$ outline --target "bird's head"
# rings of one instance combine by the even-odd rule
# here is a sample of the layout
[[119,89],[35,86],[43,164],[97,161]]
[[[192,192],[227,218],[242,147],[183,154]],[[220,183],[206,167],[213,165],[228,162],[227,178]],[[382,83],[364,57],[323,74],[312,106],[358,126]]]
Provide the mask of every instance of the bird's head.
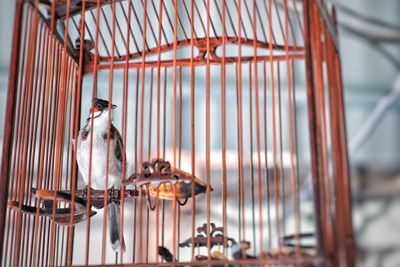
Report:
[[110,106],[108,100],[102,100],[104,99],[95,98],[93,104],[92,109],[91,107],[89,119],[93,118],[97,118],[103,115],[108,113],[110,107],[112,108],[110,109],[114,109],[118,106],[111,104]]

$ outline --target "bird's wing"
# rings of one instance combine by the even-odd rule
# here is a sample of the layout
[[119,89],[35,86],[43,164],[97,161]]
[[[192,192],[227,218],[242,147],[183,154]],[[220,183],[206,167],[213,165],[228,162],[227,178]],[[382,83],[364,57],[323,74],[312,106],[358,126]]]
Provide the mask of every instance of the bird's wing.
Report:
[[111,138],[113,138],[115,142],[115,148],[114,146],[116,158],[122,163],[123,159],[123,145],[122,138],[119,132],[115,126],[113,124],[111,127]]

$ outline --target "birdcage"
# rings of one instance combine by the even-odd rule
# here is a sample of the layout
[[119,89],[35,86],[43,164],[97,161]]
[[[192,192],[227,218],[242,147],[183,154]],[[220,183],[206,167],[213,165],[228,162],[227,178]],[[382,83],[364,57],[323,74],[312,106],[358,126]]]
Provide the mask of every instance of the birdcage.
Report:
[[[1,175],[0,253],[2,266],[42,266],[128,264],[163,266],[245,266],[249,265],[332,266],[354,266],[349,177],[343,97],[334,9],[323,1],[298,0],[170,0],[16,0],[16,5]],[[122,139],[122,170],[119,175],[121,187],[94,189],[84,183],[77,162],[78,135],[95,103],[94,98],[102,98],[118,106],[108,118],[108,130],[104,137],[107,157],[115,155],[110,151],[111,123],[120,131]],[[114,251],[109,242],[107,227],[110,222],[105,209],[111,202],[119,206],[120,234],[124,236],[126,248]],[[93,160],[97,156],[89,149],[89,176],[102,164]],[[104,178],[108,182],[108,172]]]

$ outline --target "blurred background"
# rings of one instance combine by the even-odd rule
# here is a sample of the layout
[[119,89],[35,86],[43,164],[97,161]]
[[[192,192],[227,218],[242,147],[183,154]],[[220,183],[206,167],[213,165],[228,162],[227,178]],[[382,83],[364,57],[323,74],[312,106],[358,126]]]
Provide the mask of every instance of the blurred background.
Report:
[[[374,1],[376,0],[331,1],[337,4],[337,17],[346,108],[347,131],[351,164],[351,174],[353,209],[353,219],[358,252],[358,266],[400,266],[400,137],[400,119],[399,115],[400,101],[400,2],[396,0]],[[2,144],[7,86],[13,24],[14,0],[3,0],[0,13],[0,149]],[[99,78],[107,81],[107,76]]]

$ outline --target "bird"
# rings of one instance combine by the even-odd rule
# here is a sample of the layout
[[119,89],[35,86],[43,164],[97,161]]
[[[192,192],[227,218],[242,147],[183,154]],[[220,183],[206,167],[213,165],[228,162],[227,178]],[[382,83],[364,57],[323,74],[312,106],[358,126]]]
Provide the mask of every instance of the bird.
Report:
[[[111,104],[106,100],[94,98],[93,107],[89,110],[89,115],[83,128],[79,131],[77,145],[77,163],[84,182],[93,189],[98,190],[105,190],[119,188],[121,185],[121,179],[123,163],[123,144],[121,135],[118,130],[113,124],[109,113],[118,106]],[[118,204],[112,202],[106,206],[109,220],[109,233],[111,245],[115,252],[125,251],[125,245],[123,236],[120,236],[120,209]],[[92,148],[92,161],[90,185],[89,182],[89,176],[90,154]],[[108,183],[106,186],[106,176],[107,160],[108,162]],[[108,132],[109,134],[109,155],[107,155],[107,146]],[[93,140],[91,142],[91,132],[93,132],[92,136]]]

